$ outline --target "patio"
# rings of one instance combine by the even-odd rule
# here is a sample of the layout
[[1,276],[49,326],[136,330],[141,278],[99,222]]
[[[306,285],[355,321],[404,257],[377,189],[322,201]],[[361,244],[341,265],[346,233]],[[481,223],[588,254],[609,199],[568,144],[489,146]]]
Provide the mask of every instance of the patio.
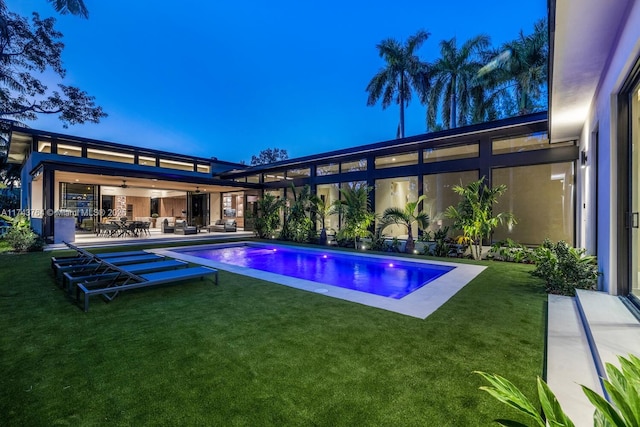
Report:
[[[164,233],[158,228],[151,228],[148,234],[142,234],[137,236],[131,235],[124,235],[120,237],[110,237],[98,236],[94,233],[84,233],[80,232],[75,234],[75,242],[69,242],[81,247],[108,247],[147,244],[171,243],[175,242],[194,241],[226,240],[233,239],[245,239],[254,237],[254,233],[240,229],[235,232],[209,232],[203,230],[196,234],[190,235],[185,235],[170,233]],[[46,250],[58,250],[67,248],[64,243],[47,245]]]

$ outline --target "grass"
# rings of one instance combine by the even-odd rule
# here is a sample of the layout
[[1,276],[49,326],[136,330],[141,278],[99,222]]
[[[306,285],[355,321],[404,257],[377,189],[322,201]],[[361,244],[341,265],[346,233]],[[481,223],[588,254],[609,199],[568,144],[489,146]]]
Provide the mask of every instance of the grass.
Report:
[[496,418],[520,419],[518,414],[477,389],[483,382],[474,370],[498,373],[514,381],[528,396],[535,396],[535,377],[543,371],[546,296],[541,282],[528,274],[530,266],[492,262],[485,271],[427,319],[421,320],[221,271],[219,287],[203,281],[126,293],[107,305],[95,297],[88,314],[72,304],[54,284],[49,265],[50,253],[13,254],[0,252],[0,426],[91,425],[213,425],[248,426],[264,425],[329,426],[377,425],[392,426],[487,426]]

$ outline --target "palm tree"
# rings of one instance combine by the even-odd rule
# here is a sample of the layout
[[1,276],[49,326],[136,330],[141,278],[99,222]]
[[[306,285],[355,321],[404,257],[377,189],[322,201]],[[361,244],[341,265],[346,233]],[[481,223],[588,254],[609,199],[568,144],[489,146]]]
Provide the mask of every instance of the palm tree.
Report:
[[479,260],[482,256],[482,238],[489,238],[494,229],[500,224],[505,222],[509,225],[518,223],[511,212],[506,212],[494,214],[493,206],[507,189],[506,185],[500,185],[491,189],[483,184],[485,177],[483,176],[480,180],[472,182],[465,187],[459,185],[453,186],[453,191],[460,195],[461,199],[457,208],[449,205],[444,216],[455,220],[454,227],[463,231],[464,236],[473,244],[472,254],[474,259]]
[[432,130],[436,125],[438,106],[441,105],[442,122],[445,128],[454,128],[460,124],[466,123],[473,101],[471,89],[477,85],[476,77],[479,70],[483,65],[479,57],[481,52],[489,46],[490,38],[482,34],[467,41],[458,49],[455,37],[449,40],[444,40],[440,42],[441,57],[432,64],[430,70],[431,86],[424,100],[427,105],[427,127]]
[[428,214],[423,211],[417,212],[418,206],[426,197],[425,195],[421,195],[415,202],[407,202],[404,208],[390,207],[385,210],[382,215],[381,222],[378,232],[381,234],[386,227],[392,224],[405,226],[408,231],[408,235],[405,248],[405,252],[410,253],[414,251],[415,245],[412,232],[412,226],[415,222],[420,230],[428,227],[430,220]]
[[343,225],[338,234],[341,238],[354,240],[354,247],[357,247],[357,243],[359,238],[370,236],[372,234],[369,229],[375,221],[375,214],[371,212],[369,199],[368,195],[372,188],[365,185],[353,185],[345,188],[341,188],[340,191],[342,197],[336,205],[338,212],[342,215]]
[[421,30],[414,35],[410,36],[404,45],[394,39],[386,39],[377,45],[380,57],[386,61],[386,67],[380,70],[372,79],[367,86],[366,90],[369,94],[367,105],[373,107],[381,97],[383,110],[394,102],[400,105],[400,118],[398,135],[401,139],[405,136],[404,127],[404,110],[411,100],[412,88],[423,94],[428,86],[427,72],[427,64],[421,61],[415,53],[429,36],[428,32]]
[[548,79],[548,37],[546,21],[541,20],[535,23],[533,34],[525,36],[521,31],[518,39],[504,46],[503,51],[510,52],[511,57],[505,64],[505,70],[508,78],[512,81],[519,114],[527,114],[537,110],[546,108],[546,106],[537,104],[544,93]]
[[51,3],[56,11],[62,14],[66,14],[69,13],[73,15],[80,16],[84,18],[88,18],[88,10],[83,0],[46,0]]
[[249,217],[254,220],[255,233],[258,238],[270,238],[280,224],[280,210],[284,207],[285,203],[284,200],[270,193],[265,193],[262,198],[257,200],[257,213],[252,215],[251,211],[247,212]]
[[326,218],[337,213],[338,209],[339,201],[336,201],[336,203],[328,203],[324,198],[314,195],[311,200],[312,202],[312,214],[316,219],[320,221],[321,225],[321,230],[319,238],[319,245],[326,245],[328,241],[326,226]]

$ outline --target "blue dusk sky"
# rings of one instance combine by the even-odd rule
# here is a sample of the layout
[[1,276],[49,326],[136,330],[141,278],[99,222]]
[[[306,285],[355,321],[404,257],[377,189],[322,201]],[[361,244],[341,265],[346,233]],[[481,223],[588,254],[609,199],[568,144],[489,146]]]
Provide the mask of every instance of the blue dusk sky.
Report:
[[[98,124],[74,125],[67,129],[52,115],[27,124],[34,128],[185,154],[246,163],[263,149],[275,147],[286,149],[290,158],[394,139],[399,119],[398,105],[366,107],[366,87],[372,76],[384,66],[375,46],[385,38],[404,40],[421,28],[432,34],[419,51],[421,59],[431,62],[439,56],[439,41],[456,37],[459,44],[480,33],[490,35],[493,47],[516,38],[521,30],[531,34],[534,22],[546,16],[546,0],[516,2],[504,0],[468,1],[380,1],[354,2],[329,0],[215,1],[85,0],[90,14],[89,19],[57,14],[46,0],[7,0],[8,9],[25,16],[36,10],[43,17],[54,16],[65,45],[63,60],[68,73],[63,83],[78,86],[94,97],[109,115]],[[425,107],[415,97],[406,113],[406,136],[425,133]],[[45,78],[53,88],[57,80]]]

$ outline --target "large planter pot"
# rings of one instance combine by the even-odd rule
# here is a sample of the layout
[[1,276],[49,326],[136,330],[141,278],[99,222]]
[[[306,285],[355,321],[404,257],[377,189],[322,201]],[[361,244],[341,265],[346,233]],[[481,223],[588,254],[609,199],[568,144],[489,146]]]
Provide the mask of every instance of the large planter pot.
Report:
[[76,220],[74,216],[66,217],[54,217],[54,243],[71,242],[75,242],[75,230]]

